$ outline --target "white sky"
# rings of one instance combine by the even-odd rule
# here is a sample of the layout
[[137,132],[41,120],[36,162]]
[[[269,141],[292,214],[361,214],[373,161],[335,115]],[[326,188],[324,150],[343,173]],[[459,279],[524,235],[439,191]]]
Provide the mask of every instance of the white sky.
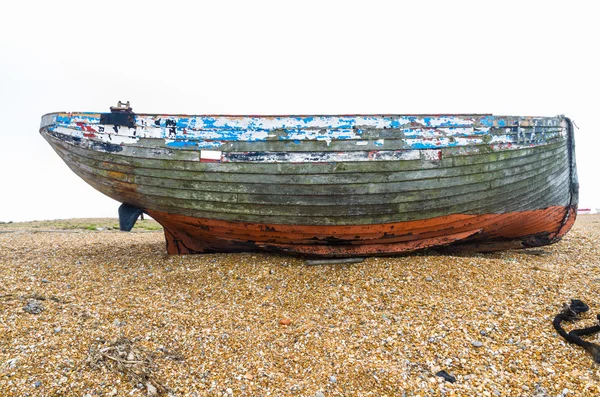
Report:
[[118,204],[94,190],[73,174],[38,133],[41,114],[56,111],[106,111],[119,100],[131,101],[134,111],[156,113],[296,114],[325,113],[483,113],[549,116],[564,114],[576,121],[577,162],[581,186],[580,207],[600,207],[600,188],[596,182],[599,158],[595,148],[600,110],[600,8],[595,1],[373,1],[215,1],[211,2],[151,1],[3,1],[0,10],[0,222],[78,217],[117,216]]

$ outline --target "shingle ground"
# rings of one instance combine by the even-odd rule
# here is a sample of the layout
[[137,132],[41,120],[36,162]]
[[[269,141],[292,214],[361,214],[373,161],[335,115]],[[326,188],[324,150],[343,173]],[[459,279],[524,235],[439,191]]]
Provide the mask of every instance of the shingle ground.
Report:
[[[571,298],[581,299],[592,308],[577,327],[593,325],[600,310],[600,215],[579,216],[574,228],[562,242],[531,253],[524,251],[448,256],[433,253],[390,258],[370,258],[359,264],[308,266],[299,258],[268,254],[218,254],[187,256],[166,256],[162,231],[140,230],[128,234],[112,230],[97,231],[55,223],[0,225],[0,396],[144,396],[150,391],[146,385],[134,382],[106,362],[92,365],[90,356],[120,339],[129,341],[152,364],[147,368],[153,380],[174,396],[316,396],[445,396],[600,396],[600,367],[578,347],[567,345],[552,328],[551,320]],[[446,382],[435,374],[442,369],[457,379],[455,383]],[[23,309],[29,304],[43,308],[38,315]],[[598,335],[589,340],[600,342]]]

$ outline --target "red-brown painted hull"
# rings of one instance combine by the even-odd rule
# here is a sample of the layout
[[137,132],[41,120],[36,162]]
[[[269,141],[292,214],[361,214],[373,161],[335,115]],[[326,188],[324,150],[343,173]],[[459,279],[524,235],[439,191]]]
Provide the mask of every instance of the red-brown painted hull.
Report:
[[235,222],[182,216],[156,211],[147,211],[151,216],[164,226],[168,254],[185,254],[218,252],[277,251],[312,256],[338,257],[397,254],[435,247],[447,247],[454,250],[492,251],[513,248],[525,248],[550,244],[559,240],[573,225],[577,212],[576,207],[553,206],[544,209],[497,214],[468,215],[458,214],[413,221],[368,225],[330,226],[298,225],[287,225]]

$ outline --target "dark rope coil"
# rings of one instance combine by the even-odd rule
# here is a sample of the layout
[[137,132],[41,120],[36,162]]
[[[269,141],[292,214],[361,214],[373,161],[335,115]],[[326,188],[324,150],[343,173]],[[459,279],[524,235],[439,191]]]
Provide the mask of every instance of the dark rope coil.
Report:
[[553,325],[555,329],[567,342],[575,344],[581,347],[589,354],[590,354],[595,362],[600,364],[600,346],[584,340],[580,337],[594,334],[600,332],[600,313],[597,317],[599,324],[594,326],[580,329],[575,329],[567,333],[562,327],[561,323],[564,321],[573,322],[579,320],[580,314],[589,311],[589,306],[580,300],[576,299],[572,299],[570,305],[564,304],[563,311],[556,316],[553,321]]

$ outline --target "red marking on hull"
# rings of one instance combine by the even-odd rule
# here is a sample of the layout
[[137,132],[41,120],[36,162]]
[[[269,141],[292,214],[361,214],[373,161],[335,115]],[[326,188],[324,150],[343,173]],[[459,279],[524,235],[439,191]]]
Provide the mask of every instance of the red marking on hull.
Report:
[[[93,137],[95,137],[95,135],[93,135],[93,133],[98,132],[91,126],[83,122],[76,122],[76,124],[81,130],[86,131],[90,133],[92,133]],[[84,136],[87,136],[85,133]]]
[[291,225],[236,222],[184,216],[149,210],[148,214],[164,226],[168,254],[185,254],[219,252],[276,251],[313,256],[335,257],[380,255],[404,253],[434,247],[450,246],[451,250],[492,251],[513,248],[525,248],[550,244],[559,240],[572,226],[576,217],[576,208],[555,206],[543,209],[499,214],[466,215],[456,214],[420,220],[384,224],[337,226]]

